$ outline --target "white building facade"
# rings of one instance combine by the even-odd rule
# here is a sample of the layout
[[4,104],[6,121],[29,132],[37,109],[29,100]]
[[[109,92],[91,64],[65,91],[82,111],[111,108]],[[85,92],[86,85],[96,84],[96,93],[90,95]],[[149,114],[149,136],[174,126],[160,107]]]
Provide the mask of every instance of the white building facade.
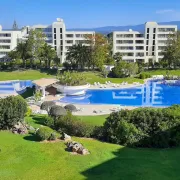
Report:
[[61,63],[65,62],[66,58],[66,54],[68,51],[69,47],[70,47],[76,44],[88,45],[87,35],[95,35],[95,31],[67,31],[66,28],[65,24],[63,20],[57,17],[57,21],[52,23],[52,25],[35,25],[30,27],[28,26],[23,27],[22,30],[15,30],[17,31],[10,30],[6,31],[2,30],[2,28],[0,25],[0,61],[4,61],[7,59],[7,55],[10,51],[15,49],[19,41],[23,41],[27,40],[29,33],[30,29],[41,29],[46,36],[46,42],[54,48],[56,49],[57,55],[60,59]]
[[[113,54],[120,52],[123,56],[123,60],[130,62],[134,62],[139,61],[148,62],[149,59],[153,59],[154,62],[158,62],[159,60],[163,58],[162,53],[166,45],[168,39],[168,35],[177,31],[177,25],[159,25],[155,22],[147,22],[145,25],[145,32],[143,33],[131,30],[127,31],[115,31],[109,34],[111,35],[113,40]],[[23,30],[2,30],[2,27],[0,25],[0,61],[6,61],[8,52],[15,49],[19,41],[23,41],[27,40],[29,33],[30,29],[41,29],[46,36],[46,42],[54,48],[56,49],[57,55],[60,59],[61,63],[66,62],[66,55],[70,47],[75,44],[79,44],[88,45],[87,35],[95,35],[95,31],[68,31],[63,20],[57,17],[57,21],[52,23],[52,25],[42,25],[26,26],[21,29]]]
[[17,30],[17,31],[6,30],[2,30],[2,28],[0,25],[0,61],[3,62],[1,61],[5,61],[7,60],[7,56],[8,52],[9,52],[14,49],[16,48],[18,41],[18,39],[22,37],[22,32]]
[[113,41],[113,54],[120,52],[123,56],[123,60],[125,60],[128,62],[134,62],[139,61],[148,62],[150,58],[151,59],[155,62],[157,62],[163,58],[163,54],[162,53],[167,43],[168,37],[170,33],[173,33],[177,31],[177,26],[175,25],[159,25],[155,22],[147,22],[145,25],[145,31],[143,34],[139,32],[131,30],[127,31],[115,31],[111,33],[111,34]]

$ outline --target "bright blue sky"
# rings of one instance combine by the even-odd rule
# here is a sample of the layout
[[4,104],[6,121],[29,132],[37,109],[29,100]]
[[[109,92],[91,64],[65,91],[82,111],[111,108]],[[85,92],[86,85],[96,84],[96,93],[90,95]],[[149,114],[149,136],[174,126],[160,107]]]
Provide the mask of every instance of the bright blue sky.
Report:
[[165,22],[169,21],[180,20],[180,0],[0,0],[0,24],[5,28],[11,28],[15,18],[20,27],[25,25],[42,24],[50,24],[55,21],[57,17],[63,18],[66,24],[66,28],[86,28],[106,26],[113,26],[137,24],[143,23],[147,21],[152,21]]

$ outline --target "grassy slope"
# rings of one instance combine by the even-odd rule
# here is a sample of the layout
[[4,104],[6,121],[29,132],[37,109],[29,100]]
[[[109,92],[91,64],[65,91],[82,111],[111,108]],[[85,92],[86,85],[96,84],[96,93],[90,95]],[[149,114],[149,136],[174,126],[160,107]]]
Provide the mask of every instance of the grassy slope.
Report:
[[32,179],[36,180],[40,179],[44,180],[75,179],[77,180],[82,179],[108,179],[116,180],[114,179],[137,180],[141,179],[144,180],[160,180],[158,179],[170,180],[179,179],[180,173],[179,160],[180,162],[180,149],[157,150],[145,149],[135,149],[125,148],[121,146],[100,142],[95,140],[75,138],[73,139],[82,143],[91,151],[91,155],[85,156],[74,156],[65,150],[65,146],[63,142],[53,143],[42,143],[31,141],[31,137],[11,134],[7,132],[0,132],[0,150],[1,148],[0,157],[1,162],[0,165],[0,176],[2,180],[11,179],[31,180]]
[[[148,71],[146,72],[152,75],[166,75],[167,70],[150,70],[152,71]],[[170,75],[176,75],[180,76],[180,70],[168,70]]]
[[34,70],[28,70],[26,71],[20,71],[4,72],[0,72],[0,81],[11,80],[33,80],[43,78],[47,78],[52,77],[52,76],[45,73],[41,73],[40,71]]
[[[102,115],[98,116],[76,116],[83,121],[93,125],[99,126],[103,125],[103,124],[105,121],[106,117],[108,117],[108,115]],[[44,115],[35,115],[31,117],[26,117],[26,121],[34,127],[38,127],[39,125],[43,125],[43,121],[44,123],[43,119]]]

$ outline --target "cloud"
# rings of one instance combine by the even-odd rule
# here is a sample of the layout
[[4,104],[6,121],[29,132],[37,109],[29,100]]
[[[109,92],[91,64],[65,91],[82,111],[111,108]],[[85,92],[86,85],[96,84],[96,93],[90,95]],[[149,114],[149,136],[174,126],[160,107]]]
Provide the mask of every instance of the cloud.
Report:
[[158,10],[157,9],[156,14],[161,14],[172,13],[176,12],[172,9],[166,9],[162,10]]

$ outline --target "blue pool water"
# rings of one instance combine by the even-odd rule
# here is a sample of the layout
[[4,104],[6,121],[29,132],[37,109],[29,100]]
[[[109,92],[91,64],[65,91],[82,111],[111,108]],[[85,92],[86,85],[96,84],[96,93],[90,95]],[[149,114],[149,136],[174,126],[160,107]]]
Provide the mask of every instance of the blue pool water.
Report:
[[150,81],[145,84],[137,87],[131,88],[121,89],[101,90],[103,89],[95,90],[88,90],[84,96],[66,96],[59,101],[68,103],[85,104],[116,104],[126,106],[145,106],[149,107],[164,106],[170,106],[174,104],[180,104],[180,86],[170,85],[166,85],[159,81]]
[[28,80],[24,81],[18,81],[0,82],[0,94],[9,94],[18,93],[22,93],[25,89],[27,87],[31,87],[33,86],[32,81]]

